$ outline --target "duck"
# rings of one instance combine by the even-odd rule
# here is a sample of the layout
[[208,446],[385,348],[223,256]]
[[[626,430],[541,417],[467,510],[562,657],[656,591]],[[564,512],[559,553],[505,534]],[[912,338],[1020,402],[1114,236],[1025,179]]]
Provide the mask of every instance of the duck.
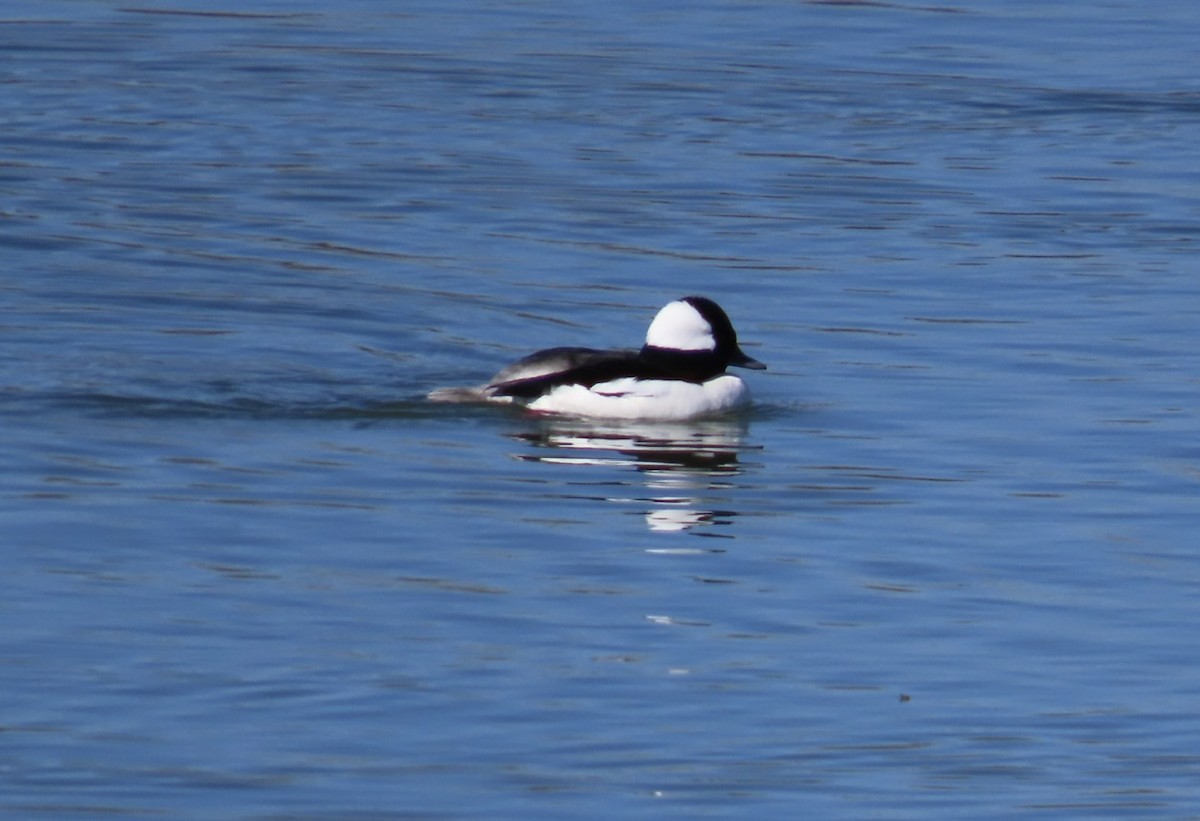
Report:
[[713,299],[692,295],[672,301],[659,310],[648,327],[642,348],[609,350],[580,347],[554,347],[531,353],[499,371],[487,384],[472,388],[441,388],[427,395],[431,401],[481,401],[521,405],[532,413],[590,418],[653,421],[679,421],[730,413],[750,404],[750,390],[740,377],[726,372],[730,366],[765,371],[766,365],[746,354],[740,347],[735,329],[727,314]]

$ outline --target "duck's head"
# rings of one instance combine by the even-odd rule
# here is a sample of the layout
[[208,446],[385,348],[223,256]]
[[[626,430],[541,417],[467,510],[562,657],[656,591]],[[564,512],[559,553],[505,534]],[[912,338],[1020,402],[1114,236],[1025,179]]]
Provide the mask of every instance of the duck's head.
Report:
[[700,296],[688,296],[668,304],[659,311],[647,331],[644,351],[652,353],[679,353],[710,357],[723,369],[727,366],[735,366],[762,371],[766,366],[743,352],[739,346],[736,333],[727,315],[719,305],[710,299]]

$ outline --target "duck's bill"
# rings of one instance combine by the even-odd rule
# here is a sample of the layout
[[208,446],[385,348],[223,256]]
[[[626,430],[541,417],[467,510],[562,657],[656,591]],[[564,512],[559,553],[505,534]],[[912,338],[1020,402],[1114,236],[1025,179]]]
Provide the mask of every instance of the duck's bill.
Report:
[[732,365],[748,369],[759,370],[764,370],[768,367],[763,363],[747,355],[743,352],[739,352],[739,358],[732,362]]

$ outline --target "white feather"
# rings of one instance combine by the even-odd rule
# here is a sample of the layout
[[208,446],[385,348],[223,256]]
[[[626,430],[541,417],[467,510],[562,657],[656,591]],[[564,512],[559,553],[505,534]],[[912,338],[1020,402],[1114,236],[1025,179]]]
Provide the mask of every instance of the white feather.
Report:
[[655,347],[686,351],[714,351],[717,346],[710,324],[692,305],[684,301],[674,301],[663,307],[652,321],[646,336],[646,344]]

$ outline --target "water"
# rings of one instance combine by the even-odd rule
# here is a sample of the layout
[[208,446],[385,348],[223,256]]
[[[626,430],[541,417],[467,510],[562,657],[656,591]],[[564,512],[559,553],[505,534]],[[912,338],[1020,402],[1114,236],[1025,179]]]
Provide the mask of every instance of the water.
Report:
[[[0,812],[8,817],[345,818],[576,817],[1075,818],[1200,816],[1197,509],[1198,137],[1196,6],[1187,2],[871,4],[271,3],[233,14],[199,3],[54,2],[0,4],[0,244],[3,604],[0,608]],[[429,405],[430,388],[481,381],[513,357],[548,344],[635,345],[659,305],[689,292],[718,298],[767,372],[748,374],[757,405],[742,418],[683,426],[619,426],[535,420],[501,410]]]

